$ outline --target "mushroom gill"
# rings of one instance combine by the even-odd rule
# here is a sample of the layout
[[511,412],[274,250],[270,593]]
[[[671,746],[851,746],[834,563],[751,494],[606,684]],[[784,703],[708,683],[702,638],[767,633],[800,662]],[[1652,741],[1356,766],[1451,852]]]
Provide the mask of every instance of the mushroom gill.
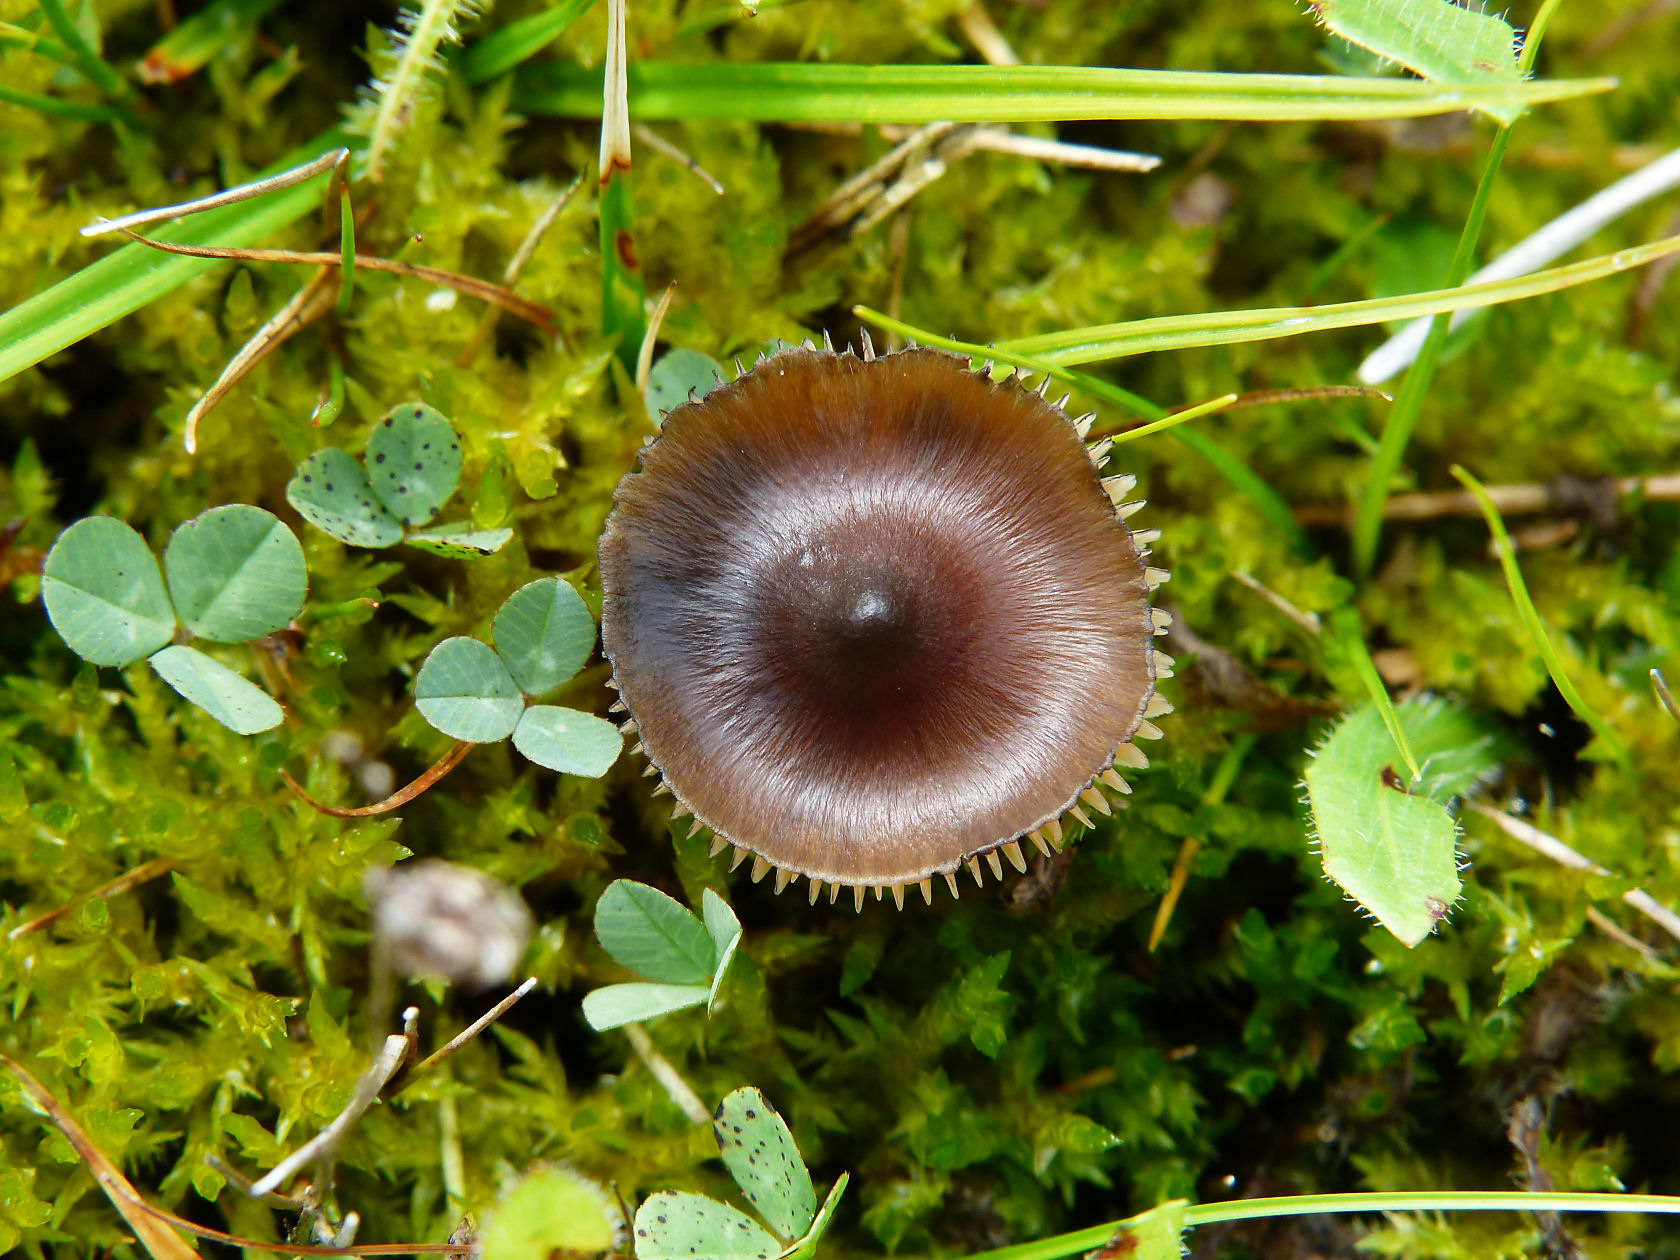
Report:
[[1082,424],[1012,377],[997,381],[953,354],[922,348],[876,357],[865,339],[863,357],[812,348],[783,350],[701,400],[675,408],[618,488],[600,545],[603,645],[624,707],[651,765],[687,813],[754,862],[754,877],[809,878],[813,903],[822,884],[895,894],[942,874],[949,884],[964,861],[979,881],[981,854],[1000,875],[1000,853],[1024,870],[1019,838],[1058,839],[1064,811],[1089,823],[1080,803],[1109,812],[1100,784],[1128,791],[1112,766],[1148,764],[1129,741],[1160,734],[1147,719],[1170,709],[1153,688],[1171,662],[1150,645],[1167,620],[1149,607],[1149,590],[1167,575],[1145,565],[1147,536],[1128,530],[1130,477],[1099,478],[1106,443],[1087,450]]

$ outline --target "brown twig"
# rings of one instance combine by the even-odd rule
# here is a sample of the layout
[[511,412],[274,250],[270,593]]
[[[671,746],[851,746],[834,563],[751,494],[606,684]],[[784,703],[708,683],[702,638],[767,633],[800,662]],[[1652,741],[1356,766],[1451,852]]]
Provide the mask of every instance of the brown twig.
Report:
[[[174,869],[174,860],[169,858],[155,858],[144,863],[96,889],[80,901],[116,896]],[[48,912],[11,930],[7,935],[7,940],[16,940],[32,934],[67,914],[79,901],[74,901]]]
[[[357,253],[354,266],[428,281],[491,303],[530,322],[551,336],[555,330],[553,312],[492,282],[440,269],[377,256]],[[228,248],[185,245],[146,238],[124,228],[131,239],[167,253],[193,257],[266,262],[278,262],[333,267],[342,265],[342,256],[339,252]]]
[[185,448],[190,454],[197,451],[197,432],[200,422],[241,379],[269,354],[293,335],[331,310],[336,293],[337,275],[323,267],[256,332],[225,366],[215,382],[187,413],[183,437]]
[[[582,187],[584,177],[580,173],[543,212],[523,239],[504,271],[502,285],[511,291],[522,275],[539,245],[562,211]],[[468,367],[495,327],[501,310],[496,306],[491,305],[485,310],[477,327],[456,360],[456,366],[463,368]]]
[[[1389,497],[1383,511],[1384,520],[1428,520],[1447,516],[1478,517],[1482,513],[1473,496],[1464,490],[1407,493]],[[1486,487],[1491,498],[1503,517],[1580,507],[1579,496],[1562,493],[1556,484],[1518,483]],[[1614,479],[1612,484],[1618,497],[1640,493],[1645,499],[1667,501],[1680,499],[1680,473]],[[1317,504],[1298,507],[1293,513],[1303,525],[1351,527],[1356,510],[1353,505]]]
[[1351,397],[1375,397],[1387,402],[1393,402],[1393,395],[1375,387],[1342,385],[1322,385],[1317,386],[1255,391],[1238,395],[1235,401],[1224,407],[1226,411],[1301,401]]
[[367,806],[351,808],[329,806],[314,799],[283,769],[279,775],[291,791],[313,809],[328,816],[344,818],[368,817],[388,812],[409,803],[452,771],[475,745],[466,741],[459,741],[440,759],[410,783],[383,800]]

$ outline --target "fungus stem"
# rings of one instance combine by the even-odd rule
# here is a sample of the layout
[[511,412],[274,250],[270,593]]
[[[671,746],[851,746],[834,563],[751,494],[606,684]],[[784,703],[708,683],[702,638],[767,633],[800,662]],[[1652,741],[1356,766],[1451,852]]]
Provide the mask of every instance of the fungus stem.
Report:
[[1498,511],[1482,483],[1460,465],[1454,464],[1449,471],[1475,496],[1493,537],[1495,552],[1502,566],[1512,600],[1525,627],[1559,692],[1575,713],[1605,742],[1625,768],[1632,769],[1632,761],[1626,748],[1602,718],[1588,706],[1569,677],[1526,588],[1509,536]]

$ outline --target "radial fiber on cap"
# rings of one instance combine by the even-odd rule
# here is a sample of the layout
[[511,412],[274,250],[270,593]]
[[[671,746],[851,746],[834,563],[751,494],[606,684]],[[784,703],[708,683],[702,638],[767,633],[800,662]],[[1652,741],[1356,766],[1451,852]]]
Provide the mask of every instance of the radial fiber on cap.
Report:
[[676,408],[618,489],[600,548],[603,646],[648,757],[700,822],[778,867],[824,881],[865,886],[912,882],[1023,835],[1066,809],[1137,729],[1154,686],[1146,568],[1069,419],[1057,408],[1012,380],[998,385],[954,355],[922,348],[866,361],[845,353],[786,350],[700,401]]

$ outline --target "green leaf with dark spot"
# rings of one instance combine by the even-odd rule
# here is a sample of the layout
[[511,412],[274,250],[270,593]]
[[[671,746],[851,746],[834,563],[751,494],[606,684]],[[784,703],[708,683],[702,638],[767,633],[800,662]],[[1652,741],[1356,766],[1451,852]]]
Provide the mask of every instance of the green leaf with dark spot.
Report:
[[654,1194],[644,1202],[634,1218],[636,1260],[774,1260],[782,1251],[781,1243],[739,1211],[727,1205],[697,1194],[666,1191]]
[[527,759],[556,772],[598,779],[614,763],[623,747],[623,736],[614,724],[598,717],[560,706],[534,705],[524,710],[513,732],[513,744]]
[[788,1240],[800,1239],[811,1228],[817,1206],[811,1179],[792,1136],[781,1116],[756,1087],[746,1086],[732,1092],[723,1100],[714,1117],[713,1131],[725,1164],[745,1196],[775,1233]]
[[362,466],[344,451],[328,447],[314,453],[302,462],[286,489],[286,499],[308,523],[349,545],[367,548],[390,547],[403,539],[402,525],[375,496]]
[[383,505],[406,526],[422,525],[433,518],[456,490],[463,462],[458,437],[446,418],[434,408],[417,402],[399,405],[374,428],[363,459],[368,479]]
[[414,683],[416,707],[424,719],[439,731],[456,739],[476,743],[492,742],[512,735],[524,708],[524,698],[498,655],[486,644],[470,637],[445,638],[429,654]]
[[177,527],[164,551],[164,567],[176,613],[191,632],[209,641],[229,643],[259,638],[285,626],[303,610],[308,578],[302,549],[295,535],[273,514],[245,503],[214,508]]
[[273,728],[284,720],[284,711],[272,697],[240,675],[197,649],[174,644],[153,655],[148,662],[160,677],[185,698],[202,709],[218,722],[239,734],[250,735]]
[[473,559],[498,552],[513,536],[512,529],[504,527],[480,530],[452,525],[410,531],[404,535],[402,541],[417,548],[442,556],[459,559]]
[[831,1223],[833,1215],[849,1182],[849,1173],[842,1172],[829,1193],[804,1237],[787,1249],[781,1260],[807,1260],[815,1254],[819,1241]]
[[595,932],[602,946],[617,962],[652,980],[668,984],[708,985],[716,966],[718,951],[701,920],[674,899],[644,884],[620,878],[609,885],[598,900],[595,913]]
[[649,418],[658,426],[666,413],[688,401],[692,392],[696,399],[703,398],[718,385],[722,370],[721,365],[707,355],[693,349],[677,348],[670,351],[653,364],[647,380],[646,407]]
[[[1364,705],[1339,724],[1320,747],[1305,776],[1324,872],[1407,946],[1416,946],[1433,930],[1459,896],[1455,822],[1441,804],[1407,788],[1401,754],[1374,703]],[[1420,764],[1447,753],[1437,742],[1419,746],[1418,736],[1452,729],[1432,717],[1428,702],[1413,701],[1396,707],[1396,714]],[[1450,784],[1463,776],[1445,775],[1442,782]]]
[[95,665],[122,666],[143,659],[171,640],[176,622],[157,561],[141,536],[126,523],[107,517],[92,517],[75,522],[60,535],[44,560],[42,594],[49,619],[65,643],[79,656]]
[[536,696],[551,691],[572,677],[587,659],[595,643],[595,622],[582,598],[571,584],[550,576],[526,584],[509,596],[493,619],[492,640],[511,674],[528,695]]

